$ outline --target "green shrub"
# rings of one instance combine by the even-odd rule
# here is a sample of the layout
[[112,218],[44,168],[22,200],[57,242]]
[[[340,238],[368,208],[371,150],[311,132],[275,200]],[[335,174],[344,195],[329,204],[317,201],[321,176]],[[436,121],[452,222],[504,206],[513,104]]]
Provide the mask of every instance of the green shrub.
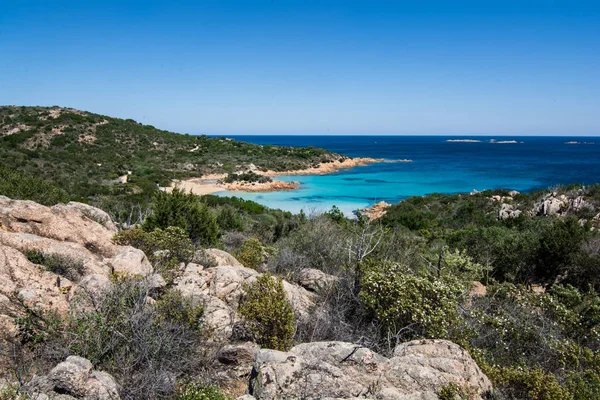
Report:
[[288,350],[291,346],[294,333],[295,321],[293,309],[287,299],[282,280],[278,278],[271,277],[270,274],[264,274],[253,283],[245,288],[245,294],[239,306],[239,313],[246,319],[249,329],[255,336],[257,343],[263,347],[283,351]]
[[472,227],[456,231],[449,235],[448,242],[452,247],[463,249],[479,263],[493,266],[492,273],[493,277],[501,281],[524,282],[533,277],[533,255],[538,251],[539,243],[537,235],[533,229],[520,230],[512,229],[502,226],[495,226],[491,227]]
[[458,306],[458,300],[465,287],[456,278],[450,277],[440,279],[425,275],[420,275],[399,266],[373,266],[364,272],[360,296],[367,308],[373,311],[377,318],[383,324],[385,337],[394,338],[399,342],[420,337],[435,338],[448,338],[451,329],[459,323]]
[[13,199],[30,200],[46,205],[53,205],[59,203],[66,203],[71,199],[66,191],[57,187],[51,183],[42,179],[37,176],[30,174],[11,168],[0,165],[0,194]]
[[264,252],[264,248],[262,244],[258,239],[254,238],[250,238],[243,242],[241,247],[236,254],[236,258],[246,267],[255,269],[259,267],[265,260]]
[[537,276],[547,281],[553,281],[559,273],[563,273],[567,267],[571,264],[575,255],[579,250],[586,236],[586,232],[579,224],[577,220],[573,218],[569,218],[564,220],[558,220],[547,229],[540,233],[540,246],[537,255],[537,259],[536,272]]
[[449,383],[441,388],[437,393],[439,400],[470,400],[476,398],[477,394],[475,389],[463,387],[455,383]]
[[216,217],[213,214],[201,201],[199,197],[192,194],[187,194],[180,190],[174,189],[172,193],[160,192],[157,193],[151,206],[152,213],[146,219],[143,224],[143,229],[147,231],[151,231],[157,228],[165,229],[169,227],[174,226],[184,229],[192,240],[207,245],[212,245],[216,244],[220,236],[220,232]]
[[170,226],[165,229],[157,228],[150,232],[137,228],[119,232],[113,238],[114,244],[132,246],[144,251],[150,261],[157,270],[164,273],[169,273],[176,269],[181,262],[185,263],[191,260],[194,254],[194,246],[191,240],[187,235],[186,231],[179,227]]
[[25,394],[20,392],[17,386],[9,384],[5,385],[0,384],[0,400],[29,400],[29,397]]
[[211,385],[207,385],[200,382],[193,382],[184,385],[179,389],[176,396],[176,400],[229,400],[230,398],[224,395],[219,388]]
[[253,182],[262,183],[271,182],[272,180],[270,177],[258,174],[254,172],[250,171],[249,172],[241,173],[240,174],[230,173],[223,180],[223,182],[228,183],[232,183],[238,181]]
[[85,267],[81,261],[71,259],[65,256],[57,255],[45,254],[41,252],[33,250],[29,250],[26,254],[29,261],[35,264],[42,265],[49,271],[66,278],[72,281],[76,281],[81,278],[85,271]]
[[171,289],[156,302],[155,306],[158,313],[158,319],[161,321],[169,321],[182,324],[193,330],[200,332],[202,325],[201,323],[204,310],[203,306],[197,304],[190,298],[184,297],[178,289]]
[[439,276],[443,275],[448,276],[455,277],[464,282],[469,282],[482,280],[491,269],[476,262],[465,252],[460,250],[450,251],[446,248],[444,248],[440,266]]
[[218,263],[214,256],[210,255],[205,249],[201,249],[196,251],[193,258],[193,262],[201,265],[206,268],[212,268],[218,266]]
[[561,386],[554,375],[550,373],[546,373],[539,368],[529,369],[514,367],[507,367],[487,366],[483,365],[483,371],[490,379],[496,388],[500,389],[504,394],[510,396],[509,398],[543,400],[576,400],[568,389]]
[[244,224],[242,219],[239,213],[234,208],[229,206],[224,206],[218,214],[217,219],[219,226],[222,230],[229,230],[244,231]]
[[600,399],[600,375],[598,371],[586,370],[588,371],[570,373],[566,381],[566,387],[576,400],[593,400]]
[[411,230],[416,231],[430,229],[434,227],[438,223],[436,220],[436,215],[426,209],[420,207],[422,205],[415,205],[410,202],[405,201],[391,207],[387,210],[386,214],[382,217],[382,221],[384,224],[389,226],[400,225],[404,226]]
[[36,308],[30,307],[24,303],[21,304],[23,313],[15,318],[15,323],[18,341],[22,344],[33,346],[52,340],[56,332],[60,330],[63,322],[58,313],[54,310],[48,311],[42,311]]
[[344,213],[336,206],[334,205],[329,211],[324,214],[326,216],[332,219],[334,222],[339,223],[343,222],[345,219]]

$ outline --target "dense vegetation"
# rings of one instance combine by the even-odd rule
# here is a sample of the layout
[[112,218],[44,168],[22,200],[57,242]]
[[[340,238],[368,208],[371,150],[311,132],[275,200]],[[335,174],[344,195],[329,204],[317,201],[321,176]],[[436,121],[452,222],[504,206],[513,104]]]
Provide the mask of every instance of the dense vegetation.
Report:
[[223,180],[224,183],[230,183],[238,181],[263,183],[270,182],[273,180],[271,178],[263,175],[258,174],[254,172],[250,171],[251,172],[246,172],[238,174],[234,173],[229,173]]
[[[136,203],[135,188],[153,187],[163,179],[249,162],[271,169],[283,168],[285,162],[313,162],[329,155],[315,150],[267,149],[226,140],[179,136],[127,121],[69,112],[51,121],[70,123],[77,134],[68,142],[69,131],[42,143],[35,132],[53,130],[25,112],[48,113],[49,109],[4,108],[2,124],[28,124],[33,128],[4,137],[0,150],[8,167],[0,170],[0,194],[49,204],[85,196],[92,202],[101,197],[118,222],[139,222],[136,227],[120,232],[113,240],[143,249],[168,282],[152,308],[145,305],[150,288],[142,282],[115,277],[115,285],[105,301],[95,302],[91,313],[73,313],[65,322],[31,312],[18,321],[22,364],[50,365],[68,354],[80,354],[117,377],[125,398],[223,399],[209,360],[195,345],[208,340],[200,322],[203,308],[169,287],[183,264],[193,261],[208,267],[214,262],[202,250],[207,247],[219,247],[235,255],[245,266],[269,273],[248,287],[240,307],[252,339],[266,347],[286,349],[296,342],[338,340],[358,343],[388,355],[398,343],[419,338],[447,338],[467,348],[496,386],[493,399],[600,399],[600,186],[572,186],[521,195],[502,190],[472,194],[434,195],[411,198],[391,207],[380,220],[370,221],[359,213],[349,220],[335,208],[321,215],[295,215],[234,197],[194,196],[175,191],[169,194],[152,190]],[[285,298],[280,278],[297,282],[302,269],[314,268],[334,277],[331,284],[318,288],[322,299],[311,317],[297,320]],[[28,257],[48,269],[64,275],[78,273],[79,265],[32,253]],[[94,145],[77,143],[83,124],[110,121],[96,127]],[[448,386],[439,393],[444,398],[464,398],[460,387]],[[128,170],[135,170],[128,185],[106,183]],[[82,163],[81,171],[68,170],[79,159]],[[136,205],[139,218],[131,218],[131,205]],[[196,165],[188,172],[181,166],[189,161]],[[558,204],[551,214],[544,202]],[[50,164],[53,172],[37,173]],[[147,145],[157,141],[161,152]],[[49,182],[39,178],[56,174]],[[512,215],[502,215],[503,209],[511,209]],[[201,151],[185,151],[198,145]],[[116,338],[111,331],[125,332]],[[142,356],[151,362],[138,362]]]
[[[218,138],[177,134],[139,123],[130,119],[126,120],[70,109],[55,107],[26,107],[4,106],[0,108],[0,167],[10,167],[47,180],[52,184],[63,189],[71,198],[90,200],[104,208],[113,209],[119,206],[122,213],[131,212],[131,205],[148,200],[159,186],[166,186],[174,179],[197,177],[210,173],[232,173],[251,165],[264,170],[282,171],[300,169],[339,159],[343,156],[312,147],[302,148],[254,145],[222,137]],[[61,194],[55,193],[55,201],[62,201]],[[120,198],[119,204],[115,204],[115,198]],[[0,175],[8,174],[0,169]]]

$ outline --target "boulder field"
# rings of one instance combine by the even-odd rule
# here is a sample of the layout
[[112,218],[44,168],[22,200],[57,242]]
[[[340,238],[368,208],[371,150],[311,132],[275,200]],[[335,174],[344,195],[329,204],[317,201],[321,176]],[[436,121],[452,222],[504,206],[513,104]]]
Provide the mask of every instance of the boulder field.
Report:
[[[318,342],[298,344],[287,352],[265,349],[236,335],[236,328],[244,319],[236,312],[245,287],[262,274],[245,267],[229,254],[219,249],[207,249],[207,253],[216,261],[214,266],[207,267],[197,263],[182,264],[178,275],[172,284],[184,295],[204,304],[203,326],[218,350],[215,357],[217,377],[234,382],[239,399],[354,399],[358,398],[423,400],[436,399],[439,388],[452,383],[467,388],[478,397],[492,390],[491,383],[466,351],[452,342],[441,340],[423,340],[404,343],[395,348],[391,357],[385,357],[357,344],[338,342]],[[146,277],[159,285],[165,285],[164,279],[154,271],[144,252],[132,247],[115,245],[111,240],[117,230],[110,217],[102,210],[80,203],[71,203],[48,207],[29,201],[13,200],[0,195],[0,377],[11,382],[9,348],[16,335],[14,321],[23,311],[22,305],[65,313],[75,305],[70,302],[82,291],[101,296],[103,291],[112,284],[111,277],[131,275]],[[43,375],[35,377],[23,387],[40,399],[119,399],[118,382],[105,372],[95,370],[91,362],[74,354]],[[320,289],[335,282],[336,278],[316,270],[306,270],[299,274],[298,284],[283,281],[284,288],[297,318],[312,318],[318,307]],[[66,277],[38,263],[40,255],[58,257],[78,266],[76,272]]]

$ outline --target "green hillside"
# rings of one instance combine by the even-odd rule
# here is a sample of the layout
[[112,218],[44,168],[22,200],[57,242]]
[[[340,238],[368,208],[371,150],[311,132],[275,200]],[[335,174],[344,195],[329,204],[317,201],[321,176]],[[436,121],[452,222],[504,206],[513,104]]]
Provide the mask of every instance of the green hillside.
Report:
[[[31,173],[51,181],[72,195],[81,198],[111,194],[136,194],[152,192],[159,186],[167,185],[172,179],[201,176],[208,173],[231,172],[237,168],[251,163],[262,169],[281,171],[295,170],[344,157],[321,149],[254,145],[226,138],[213,138],[179,134],[140,124],[133,120],[114,118],[68,108],[2,106],[0,110],[0,165]],[[128,183],[122,185],[118,177],[128,175]]]

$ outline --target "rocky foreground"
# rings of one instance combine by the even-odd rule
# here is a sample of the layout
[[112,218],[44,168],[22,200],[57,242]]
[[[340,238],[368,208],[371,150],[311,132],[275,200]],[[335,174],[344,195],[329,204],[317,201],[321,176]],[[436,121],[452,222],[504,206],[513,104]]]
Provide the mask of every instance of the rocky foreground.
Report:
[[[197,263],[180,265],[180,274],[172,283],[182,294],[204,303],[203,327],[210,335],[210,347],[216,349],[214,359],[217,378],[232,395],[245,399],[344,399],[361,398],[384,399],[437,399],[439,390],[446,385],[453,383],[468,389],[479,399],[492,389],[491,383],[466,351],[456,344],[441,340],[414,341],[396,346],[390,359],[357,344],[338,342],[300,343],[288,352],[263,349],[239,335],[237,328],[242,320],[238,308],[244,285],[255,281],[261,274],[240,264],[232,255],[217,249],[210,249],[206,252],[216,260],[216,265],[208,267]],[[9,382],[16,380],[10,369],[10,346],[16,335],[14,320],[23,312],[22,304],[30,308],[51,309],[63,315],[78,304],[73,301],[81,291],[99,296],[112,284],[114,277],[142,276],[154,287],[166,286],[165,280],[154,269],[143,252],[132,247],[115,245],[111,240],[117,231],[109,216],[101,210],[79,203],[47,207],[28,201],[19,201],[0,196],[0,346],[0,377]],[[35,399],[119,399],[119,383],[108,374],[96,370],[90,361],[73,354],[60,364],[24,383],[24,388]],[[284,288],[297,319],[318,318],[320,300],[317,288],[333,283],[335,278],[314,270],[305,270],[300,273],[299,285],[284,281]],[[31,261],[32,252],[59,256],[82,265],[77,274],[68,277],[54,273]],[[154,300],[148,297],[148,307]]]

